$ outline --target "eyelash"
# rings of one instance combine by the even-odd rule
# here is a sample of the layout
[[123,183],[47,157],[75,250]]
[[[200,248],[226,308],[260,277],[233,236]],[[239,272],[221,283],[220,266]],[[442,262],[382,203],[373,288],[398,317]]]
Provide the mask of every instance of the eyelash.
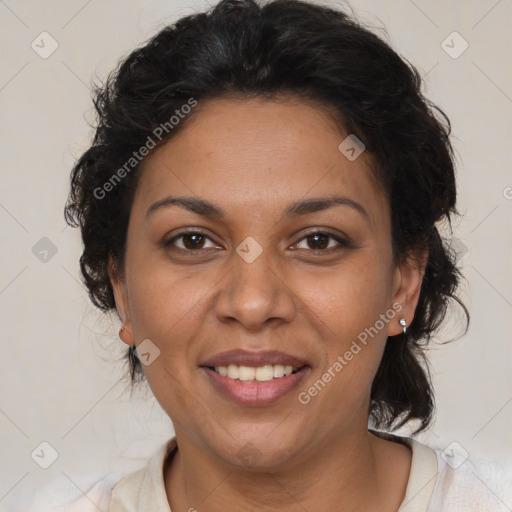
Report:
[[[298,249],[301,250],[305,250],[309,252],[322,253],[327,253],[329,254],[333,251],[351,247],[351,245],[348,241],[337,235],[329,231],[316,230],[305,234],[297,243],[299,243],[309,237],[316,235],[323,235],[336,241],[339,245],[336,247],[332,247],[324,249]],[[164,247],[173,250],[178,249],[178,250],[190,253],[201,253],[210,249],[211,248],[189,249],[184,249],[180,247],[172,247],[173,242],[187,235],[199,235],[215,243],[206,234],[199,230],[190,230],[186,231],[182,231],[167,241],[163,243]]]

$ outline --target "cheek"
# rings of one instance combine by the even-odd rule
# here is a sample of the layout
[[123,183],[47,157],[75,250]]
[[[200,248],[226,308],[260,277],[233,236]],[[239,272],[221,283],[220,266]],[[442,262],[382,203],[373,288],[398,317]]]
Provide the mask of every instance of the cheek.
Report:
[[158,347],[159,355],[155,362],[148,366],[142,367],[152,389],[158,394],[158,389],[166,389],[165,393],[177,393],[173,399],[179,401],[183,398],[179,394],[180,383],[190,379],[190,372],[197,370],[192,365],[194,358],[191,354],[196,347],[189,341],[201,335],[201,327],[204,323],[205,307],[214,292],[214,285],[220,279],[194,278],[183,271],[170,270],[168,266],[151,265],[141,267],[131,275],[135,276],[130,283],[130,297],[133,331],[137,343],[148,338]]
[[197,310],[200,310],[202,301],[206,298],[212,287],[209,279],[199,279],[189,271],[158,262],[134,266],[129,290],[132,316],[135,330],[141,335],[147,337],[172,335],[173,331],[186,325],[189,317],[193,317]]
[[150,365],[141,365],[147,381],[156,399],[169,416],[179,421],[180,411],[187,411],[187,414],[193,414],[193,409],[199,406],[197,399],[191,398],[189,385],[191,373],[197,370],[192,364],[195,359],[191,354],[195,347],[189,341],[200,335],[201,326],[204,322],[204,305],[212,291],[209,280],[193,278],[168,269],[153,266],[140,269],[131,285],[131,306],[133,330],[137,343],[146,339],[150,340],[158,347],[159,355]]
[[354,337],[365,328],[372,326],[389,305],[391,275],[375,260],[364,264],[363,257],[356,264],[344,266],[323,275],[319,274],[302,275],[296,287],[301,290],[300,295],[303,301],[324,322],[325,327],[345,340],[350,337]]
[[331,390],[331,397],[353,407],[369,390],[383,353],[389,324],[395,314],[393,309],[383,322],[381,315],[386,313],[389,305],[391,275],[375,258],[370,265],[361,257],[356,265],[348,265],[323,277],[318,276],[303,278],[302,297],[304,301],[312,311],[311,321],[316,323],[316,328],[320,335],[324,356],[320,373],[329,372],[331,376],[326,375],[326,379],[332,379]]

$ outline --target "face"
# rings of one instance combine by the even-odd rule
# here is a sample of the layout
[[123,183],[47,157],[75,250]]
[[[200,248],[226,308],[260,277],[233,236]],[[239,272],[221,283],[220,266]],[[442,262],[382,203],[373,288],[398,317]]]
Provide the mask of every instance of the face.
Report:
[[281,102],[258,99],[219,99],[200,102],[182,130],[144,161],[129,221],[125,270],[121,279],[111,271],[117,306],[125,326],[124,341],[139,346],[145,374],[153,393],[174,424],[177,435],[230,464],[245,465],[244,454],[252,455],[253,463],[268,468],[302,457],[341,436],[366,434],[371,386],[388,336],[401,333],[400,318],[412,321],[423,274],[405,264],[395,265],[392,257],[390,211],[384,191],[372,174],[370,156],[365,152],[351,161],[337,148],[347,135],[317,106],[300,100]]

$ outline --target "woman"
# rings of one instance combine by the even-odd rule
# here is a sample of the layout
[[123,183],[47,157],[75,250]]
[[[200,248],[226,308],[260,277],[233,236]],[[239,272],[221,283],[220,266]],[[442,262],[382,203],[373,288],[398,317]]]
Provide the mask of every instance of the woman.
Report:
[[444,318],[450,300],[467,310],[455,295],[460,275],[436,227],[455,213],[456,191],[449,120],[421,94],[420,75],[382,40],[340,11],[303,2],[277,0],[261,5],[249,0],[223,0],[207,12],[184,17],[127,57],[98,92],[95,103],[99,117],[94,142],[74,166],[66,217],[70,224],[81,228],[84,246],[80,267],[92,301],[103,311],[115,311],[121,320],[120,338],[127,344],[132,384],[144,378],[172,422],[176,433],[141,469],[115,482],[106,478],[75,509],[96,510],[91,501],[112,511],[345,510],[392,512],[478,510],[484,494],[465,495],[463,489],[471,486],[470,462],[455,470],[440,453],[412,439],[390,434],[400,426],[411,425],[417,433],[430,426],[435,404],[423,349]]

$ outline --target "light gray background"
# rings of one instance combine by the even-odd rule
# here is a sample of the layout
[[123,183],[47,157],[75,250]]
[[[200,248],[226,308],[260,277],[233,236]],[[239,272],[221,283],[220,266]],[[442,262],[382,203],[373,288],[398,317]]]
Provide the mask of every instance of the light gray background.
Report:
[[[1,137],[0,168],[2,173],[0,195],[1,256],[0,277],[1,346],[0,371],[0,510],[25,510],[34,493],[48,484],[71,487],[78,493],[107,472],[132,470],[143,464],[152,451],[172,434],[171,423],[149,392],[129,396],[123,365],[114,361],[124,353],[125,346],[117,337],[119,325],[93,309],[80,282],[78,267],[81,245],[78,231],[65,226],[63,215],[71,166],[89,144],[92,131],[86,122],[94,120],[89,88],[94,77],[104,78],[120,59],[170,21],[214,3],[196,0],[178,1],[75,0],[70,1],[0,0],[2,64],[0,72]],[[465,338],[432,350],[431,357],[437,400],[437,419],[432,429],[418,439],[442,450],[456,440],[456,450],[466,450],[471,458],[512,459],[512,322],[511,251],[512,195],[511,153],[512,69],[510,65],[512,0],[435,1],[417,0],[356,0],[350,3],[362,21],[371,25],[426,76],[425,94],[446,111],[453,124],[452,140],[457,153],[460,210],[465,216],[454,224],[467,282],[461,293],[472,314],[472,324]],[[58,452],[58,459],[45,471],[35,463],[30,454],[45,440]],[[450,57],[441,44],[455,30],[470,44],[458,58]],[[32,49],[31,43],[42,45],[40,33],[46,31],[59,43],[56,51],[45,60]],[[32,250],[44,236],[57,247],[57,253],[44,263]],[[454,313],[444,339],[455,334],[462,317]],[[446,44],[462,48],[453,37]]]

